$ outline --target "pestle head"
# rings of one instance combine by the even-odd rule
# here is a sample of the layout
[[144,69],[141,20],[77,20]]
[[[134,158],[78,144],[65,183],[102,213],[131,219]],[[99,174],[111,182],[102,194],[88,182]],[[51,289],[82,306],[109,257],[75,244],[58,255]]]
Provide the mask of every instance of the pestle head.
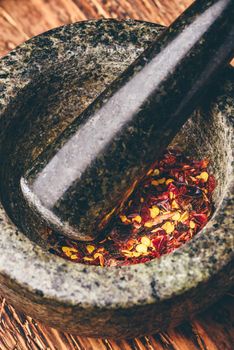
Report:
[[234,5],[232,0],[206,1],[197,1],[165,31],[159,39],[154,43],[115,81],[67,128],[58,139],[41,154],[21,179],[21,188],[29,206],[53,228],[70,237],[81,240],[92,240],[100,233],[131,193],[139,180],[146,172],[163,149],[168,145],[195,107],[208,84],[218,75],[224,64],[232,58],[234,47],[234,28],[233,23]]

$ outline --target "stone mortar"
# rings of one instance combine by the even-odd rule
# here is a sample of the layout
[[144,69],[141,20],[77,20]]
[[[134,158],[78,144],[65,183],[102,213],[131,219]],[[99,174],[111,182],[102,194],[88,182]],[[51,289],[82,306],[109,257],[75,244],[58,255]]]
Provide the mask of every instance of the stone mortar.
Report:
[[0,153],[1,157],[0,186],[1,203],[0,208],[0,291],[15,307],[38,320],[60,329],[86,336],[105,337],[133,337],[159,331],[189,318],[216,300],[232,285],[234,277],[232,260],[234,252],[233,223],[234,196],[233,187],[233,162],[234,70],[227,66],[212,92],[206,96],[203,104],[185,125],[173,142],[196,158],[207,157],[211,160],[211,170],[215,175],[218,183],[214,197],[216,209],[212,218],[204,229],[191,241],[173,253],[148,263],[129,266],[105,268],[72,263],[50,254],[43,234],[45,230],[44,226],[27,213],[27,209],[19,190],[19,178],[46,145],[54,140],[69,123],[117,76],[121,73],[164,28],[154,24],[135,21],[98,20],[82,22],[55,29],[32,39],[10,53],[0,61]]

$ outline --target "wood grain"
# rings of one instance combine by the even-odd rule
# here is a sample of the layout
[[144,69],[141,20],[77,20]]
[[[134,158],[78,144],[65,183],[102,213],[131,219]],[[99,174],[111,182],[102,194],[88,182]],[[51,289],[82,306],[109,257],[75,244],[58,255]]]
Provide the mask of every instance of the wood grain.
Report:
[[[18,312],[3,299],[0,299],[0,350],[135,350],[234,350],[234,294],[230,292],[208,310],[196,317],[193,321],[166,332],[137,339],[116,341],[112,340],[85,338],[60,332],[45,326]],[[0,56],[2,56],[19,44],[33,36],[52,28],[67,23],[88,19],[104,17],[121,18],[133,18],[169,25],[193,0],[0,0]]]
[[192,0],[0,0],[0,23],[1,27],[0,38],[0,55],[6,54],[10,49],[31,37],[47,30],[64,24],[82,20],[102,17],[109,18],[131,18],[161,23],[167,25],[179,15],[188,5],[192,3]]
[[233,350],[234,340],[234,295],[230,293],[224,296],[221,300],[205,312],[196,317],[192,322],[183,324],[176,328],[163,333],[130,340],[113,340],[86,338],[60,332],[54,329],[47,327],[16,311],[2,299],[2,304],[0,327],[0,350],[25,350],[27,349],[32,350],[100,350],[167,350]]

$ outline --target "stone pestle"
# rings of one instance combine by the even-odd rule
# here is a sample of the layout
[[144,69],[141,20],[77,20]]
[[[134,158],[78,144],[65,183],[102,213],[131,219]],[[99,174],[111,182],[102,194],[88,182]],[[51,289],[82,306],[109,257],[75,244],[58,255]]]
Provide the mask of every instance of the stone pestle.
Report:
[[21,178],[20,183],[22,192],[30,208],[52,228],[69,237],[79,240],[93,240],[100,234],[132,192],[140,179],[150,168],[161,152],[165,149],[196,107],[210,84],[218,76],[223,67],[234,55],[234,0],[197,0],[151,45],[82,113],[67,128],[54,143],[48,146]]

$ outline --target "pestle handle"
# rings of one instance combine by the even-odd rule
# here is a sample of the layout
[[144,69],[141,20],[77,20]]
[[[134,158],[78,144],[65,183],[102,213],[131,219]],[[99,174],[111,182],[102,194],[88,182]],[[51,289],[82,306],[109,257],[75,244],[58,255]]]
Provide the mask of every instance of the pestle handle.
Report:
[[68,236],[80,240],[94,240],[131,193],[139,180],[146,172],[162,151],[167,146],[195,108],[207,87],[234,54],[234,0],[198,0],[181,15],[149,48],[85,110],[35,161],[30,169],[25,173],[20,182],[23,194],[32,210],[51,227]]

